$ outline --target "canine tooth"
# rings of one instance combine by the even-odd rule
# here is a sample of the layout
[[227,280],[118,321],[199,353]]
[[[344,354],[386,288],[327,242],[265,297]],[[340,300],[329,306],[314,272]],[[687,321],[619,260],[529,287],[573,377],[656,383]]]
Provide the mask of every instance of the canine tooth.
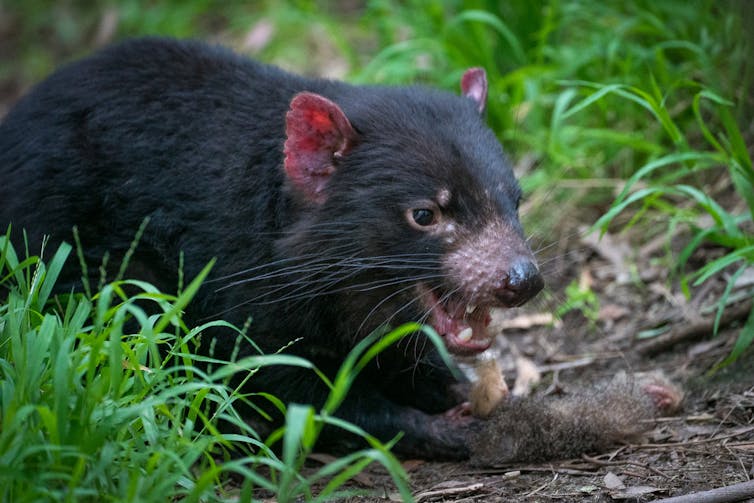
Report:
[[467,342],[467,341],[471,340],[473,334],[472,327],[468,327],[464,329],[458,334],[458,339],[463,342]]
[[476,310],[477,306],[473,304],[468,304],[466,308],[466,313],[468,314],[472,314]]

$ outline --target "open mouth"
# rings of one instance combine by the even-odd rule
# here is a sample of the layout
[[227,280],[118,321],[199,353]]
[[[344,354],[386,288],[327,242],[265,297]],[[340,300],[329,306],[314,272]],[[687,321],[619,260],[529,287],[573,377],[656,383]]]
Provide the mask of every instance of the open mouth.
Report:
[[429,323],[443,339],[448,350],[454,354],[465,355],[475,354],[484,351],[491,345],[495,334],[490,333],[489,327],[491,319],[489,306],[479,306],[467,303],[461,299],[450,296],[439,297],[436,293],[425,286],[420,284],[421,296],[429,313]]

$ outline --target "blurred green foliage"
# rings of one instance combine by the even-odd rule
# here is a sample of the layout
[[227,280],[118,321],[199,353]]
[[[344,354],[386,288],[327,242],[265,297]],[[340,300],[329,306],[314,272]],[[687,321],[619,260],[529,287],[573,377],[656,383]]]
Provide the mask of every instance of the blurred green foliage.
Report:
[[[488,120],[514,158],[527,157],[518,167],[528,191],[540,188],[552,205],[574,199],[603,208],[615,193],[617,185],[644,164],[680,142],[694,142],[702,135],[691,106],[694,95],[703,88],[735,103],[732,115],[741,118],[752,111],[750,49],[745,27],[751,19],[744,2],[731,0],[666,0],[658,3],[646,0],[463,1],[434,2],[423,0],[214,2],[209,0],[165,1],[124,0],[119,2],[16,0],[1,7],[4,19],[2,41],[8,53],[0,71],[0,79],[16,79],[23,87],[41,78],[58,63],[81,55],[110,40],[145,34],[203,38],[225,43],[263,59],[303,73],[345,77],[357,83],[390,83],[423,82],[455,90],[465,67],[484,66],[490,78]],[[659,91],[658,101],[678,130],[669,132],[653,113],[614,92],[600,92],[593,85],[626,85],[645,92]],[[598,93],[600,97],[574,110],[573,103]],[[547,205],[535,205],[543,208],[533,220],[548,221]],[[721,126],[718,118],[707,116],[711,130]],[[571,190],[550,192],[561,185],[570,185]],[[591,180],[580,189],[573,180]]]

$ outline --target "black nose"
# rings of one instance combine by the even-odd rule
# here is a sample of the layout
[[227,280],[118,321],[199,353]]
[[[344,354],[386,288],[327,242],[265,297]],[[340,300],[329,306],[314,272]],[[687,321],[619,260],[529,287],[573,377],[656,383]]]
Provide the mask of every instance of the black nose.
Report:
[[529,258],[523,257],[513,262],[508,272],[506,280],[500,289],[496,292],[499,299],[507,306],[518,306],[523,304],[536,295],[544,287],[544,282],[536,265]]

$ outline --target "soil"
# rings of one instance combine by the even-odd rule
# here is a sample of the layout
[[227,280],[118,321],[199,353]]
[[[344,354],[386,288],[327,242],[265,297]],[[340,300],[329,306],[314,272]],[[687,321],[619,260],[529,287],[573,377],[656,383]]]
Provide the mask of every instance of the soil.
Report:
[[[543,260],[550,281],[549,300],[534,301],[528,307],[506,312],[504,332],[489,353],[497,358],[509,385],[531,378],[529,369],[536,368],[541,381],[534,392],[545,394],[567,393],[587,383],[608,379],[618,372],[661,371],[685,391],[682,411],[673,417],[661,417],[640,442],[617,445],[609,451],[588,453],[582,457],[537,464],[514,464],[483,469],[474,468],[468,463],[438,463],[415,460],[403,461],[415,499],[420,502],[458,501],[473,502],[517,501],[652,501],[673,496],[689,495],[689,501],[702,501],[698,492],[743,483],[738,499],[722,499],[719,494],[706,501],[739,501],[754,498],[754,351],[750,348],[733,364],[715,370],[730,353],[752,308],[753,270],[739,278],[722,320],[723,328],[713,337],[714,306],[725,286],[725,278],[712,279],[691,290],[690,298],[682,294],[678,282],[661,263],[666,250],[654,251],[652,242],[638,248],[629,237],[606,236],[599,242],[593,238],[581,239],[553,258]],[[366,470],[350,486],[363,494],[350,501],[402,500],[384,469],[376,465]],[[575,280],[595,293],[600,305],[588,319],[580,310],[569,311],[558,321],[552,322],[553,307],[565,303],[565,286]],[[698,266],[720,255],[722,250],[709,248],[700,250],[692,259]],[[330,458],[318,454],[307,469],[314,470]]]

